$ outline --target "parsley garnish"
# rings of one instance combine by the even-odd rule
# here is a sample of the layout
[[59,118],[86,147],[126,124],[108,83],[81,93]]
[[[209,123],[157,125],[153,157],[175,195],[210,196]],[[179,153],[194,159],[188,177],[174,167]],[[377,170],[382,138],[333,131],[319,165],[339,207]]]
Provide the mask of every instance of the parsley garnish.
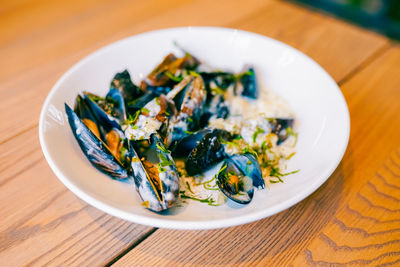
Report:
[[165,74],[172,80],[176,82],[179,82],[183,80],[183,77],[179,76],[175,76],[175,75],[168,71],[166,71]]
[[165,153],[169,153],[170,151],[162,145],[161,145],[158,143],[156,143],[156,147],[160,150]]
[[257,126],[257,130],[254,132],[253,137],[253,143],[256,143],[256,139],[257,137],[260,133],[264,133],[265,131],[262,129],[258,127]]
[[183,193],[183,195],[181,192],[181,198],[186,199],[190,199],[201,202],[202,203],[206,203],[211,206],[220,206],[217,204],[213,204],[215,203],[215,199],[214,201],[213,199],[209,197],[205,199],[202,199],[190,196]]
[[128,119],[123,123],[130,125],[130,124],[134,124],[138,118],[140,114],[140,110],[138,110],[138,112],[137,110],[133,116],[130,114],[128,114]]
[[194,194],[194,193],[191,188],[189,183],[186,181],[186,184],[189,191],[193,194]]
[[142,114],[143,113],[148,113],[146,114],[150,113],[149,109],[148,109],[144,107],[141,109]]

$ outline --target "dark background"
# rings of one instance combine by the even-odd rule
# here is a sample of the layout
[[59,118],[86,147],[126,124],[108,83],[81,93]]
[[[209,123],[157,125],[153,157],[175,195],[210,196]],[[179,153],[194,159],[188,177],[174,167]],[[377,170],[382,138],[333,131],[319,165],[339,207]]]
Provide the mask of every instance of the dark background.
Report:
[[395,39],[400,40],[400,0],[288,0],[296,3],[300,3],[308,7],[311,7],[334,15],[361,26],[381,33]]

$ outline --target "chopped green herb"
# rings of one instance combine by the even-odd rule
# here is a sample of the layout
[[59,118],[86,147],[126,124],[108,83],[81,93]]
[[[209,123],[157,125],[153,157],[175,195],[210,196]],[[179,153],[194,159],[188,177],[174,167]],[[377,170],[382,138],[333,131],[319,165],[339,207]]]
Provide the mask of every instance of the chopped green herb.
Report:
[[[219,171],[218,174],[219,174],[224,171],[227,167],[227,166],[225,163]],[[214,178],[215,178],[215,177],[214,176]]]
[[243,76],[250,75],[248,76],[253,75],[253,72],[250,70],[247,71],[242,73],[236,74],[234,76],[236,80],[238,80],[242,78]]
[[244,154],[248,153],[251,154],[257,158],[258,158],[258,153],[253,149],[249,146],[246,146],[246,147],[242,149],[241,153]]
[[160,105],[160,102],[159,97],[156,97],[155,100],[156,104],[159,105]]
[[135,123],[138,118],[140,114],[140,110],[138,110],[138,112],[137,110],[133,116],[130,114],[128,114],[128,119],[123,123],[129,125],[130,125]]
[[264,152],[266,150],[267,146],[267,141],[263,141],[261,145],[261,150]]
[[257,130],[254,132],[253,137],[253,143],[256,143],[257,136],[261,133],[262,133],[266,132],[262,129],[258,127],[257,126]]
[[293,152],[288,156],[287,155],[286,160],[288,160],[293,157],[296,153],[297,152]]
[[131,128],[134,129],[135,129],[135,130],[139,128],[137,127],[139,126],[135,125]]
[[174,164],[173,161],[169,160],[164,154],[160,153],[159,156],[161,160],[160,164],[159,162],[158,164],[162,167],[172,166]]
[[207,190],[215,190],[216,191],[220,189],[217,187],[211,187],[207,185],[203,185],[203,187]]
[[215,203],[215,199],[214,201],[213,199],[209,197],[205,199],[202,199],[190,196],[185,194],[181,194],[181,198],[185,199],[189,199],[201,202],[202,203],[207,203],[208,205],[217,206],[218,206],[217,204],[213,204]]
[[244,138],[240,135],[237,135],[233,138],[236,140],[240,140]]
[[168,71],[165,71],[165,74],[172,80],[176,82],[179,82],[183,80],[183,77],[179,76],[175,76],[175,75]]
[[188,117],[188,121],[191,123],[193,123],[193,119],[190,117]]
[[226,92],[221,88],[216,86],[217,87],[210,88],[212,92],[216,95],[222,95]]
[[197,77],[201,76],[196,72],[191,70],[190,72],[189,70],[189,74],[193,76]]
[[167,171],[166,170],[165,167],[164,169],[162,165],[161,167],[161,163],[158,163],[157,166],[160,173],[163,172]]
[[196,132],[188,131],[184,130],[184,132],[190,135],[194,134]]
[[150,112],[147,108],[143,107],[141,110],[142,113],[150,113]]
[[281,178],[281,177],[286,176],[292,174],[294,174],[300,171],[300,170],[293,171],[288,173],[282,173],[281,174],[280,169],[281,168],[277,167],[270,165],[271,170],[270,172],[270,176],[273,177],[277,178],[280,181],[278,182],[283,182]]
[[161,144],[161,145],[158,143],[156,143],[156,147],[160,150],[165,153],[169,153],[170,151]]
[[191,188],[189,183],[186,181],[186,184],[189,191],[193,194],[194,194],[194,193]]

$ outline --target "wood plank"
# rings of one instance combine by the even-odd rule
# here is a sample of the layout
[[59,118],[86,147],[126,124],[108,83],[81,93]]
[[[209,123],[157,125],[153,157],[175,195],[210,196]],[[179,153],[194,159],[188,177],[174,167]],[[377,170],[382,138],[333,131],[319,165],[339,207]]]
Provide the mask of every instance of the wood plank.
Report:
[[[31,118],[39,116],[41,106],[50,89],[60,75],[68,69],[72,64],[91,52],[109,43],[130,35],[158,28],[191,25],[207,25],[211,24],[223,26],[229,24],[254,12],[267,4],[260,0],[238,1],[221,0],[193,1],[180,0],[168,1],[153,0],[149,1],[140,1],[140,5],[129,1],[119,2],[96,11],[90,11],[63,24],[59,23],[54,26],[50,24],[47,28],[37,31],[32,38],[28,39],[0,49],[0,57],[4,66],[9,66],[0,72],[0,92],[5,99],[0,107],[0,121],[4,122],[0,126],[0,143],[18,132],[37,124],[37,120]],[[229,12],[230,16],[221,16],[221,10]],[[24,110],[31,110],[28,115]],[[185,17],[181,14],[192,14]],[[76,40],[69,42],[65,40]]]
[[[352,125],[353,129],[349,149],[352,155],[348,158],[347,167],[351,172],[346,178],[350,193],[346,202],[342,202],[331,222],[327,224],[298,257],[295,262],[298,266],[306,264],[336,264],[334,263],[375,265],[386,264],[400,264],[400,142],[399,138],[400,134],[400,102],[396,100],[400,98],[400,78],[397,71],[400,66],[400,47],[396,46],[390,50],[343,85],[342,89],[352,105]],[[369,171],[365,176],[361,168],[365,168]]]
[[30,263],[37,265],[74,265],[89,264],[100,265],[112,260],[120,253],[152,231],[152,228],[130,223],[108,215],[79,200],[60,183],[47,165],[40,149],[37,133],[38,129],[34,127],[0,146],[0,150],[6,152],[0,154],[0,203],[0,212],[2,216],[0,227],[0,261],[2,265],[17,266]]
[[400,47],[396,46],[382,55],[343,85],[342,89],[348,102],[351,116],[352,126],[349,146],[342,162],[326,184],[305,200],[290,209],[272,217],[250,224],[238,227],[211,231],[179,231],[159,229],[117,262],[116,266],[123,266],[133,262],[139,265],[151,266],[160,263],[168,265],[180,266],[196,264],[282,266],[301,266],[347,264],[362,265],[395,264],[400,262],[400,141],[400,102],[393,99],[400,99],[400,77],[397,71],[400,66]]

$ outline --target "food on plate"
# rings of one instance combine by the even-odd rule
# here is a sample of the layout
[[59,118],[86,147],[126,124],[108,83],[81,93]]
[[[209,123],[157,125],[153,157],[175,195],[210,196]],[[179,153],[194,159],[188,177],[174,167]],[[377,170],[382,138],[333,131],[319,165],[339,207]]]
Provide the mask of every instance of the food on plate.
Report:
[[[242,204],[250,203],[255,193],[255,188],[262,189],[273,183],[283,182],[282,177],[298,171],[284,173],[286,163],[295,153],[294,148],[297,141],[297,134],[294,130],[295,118],[285,102],[272,91],[260,90],[255,69],[251,66],[246,66],[238,73],[213,69],[185,51],[181,58],[169,53],[156,68],[137,85],[131,79],[129,72],[125,70],[115,75],[110,84],[110,88],[105,98],[85,91],[76,97],[74,109],[65,104],[65,109],[71,129],[81,149],[91,164],[100,171],[117,180],[132,182],[142,200],[142,205],[152,211],[159,212],[184,203],[189,199],[213,206],[223,205],[227,200]],[[213,172],[211,176],[204,173]]]

